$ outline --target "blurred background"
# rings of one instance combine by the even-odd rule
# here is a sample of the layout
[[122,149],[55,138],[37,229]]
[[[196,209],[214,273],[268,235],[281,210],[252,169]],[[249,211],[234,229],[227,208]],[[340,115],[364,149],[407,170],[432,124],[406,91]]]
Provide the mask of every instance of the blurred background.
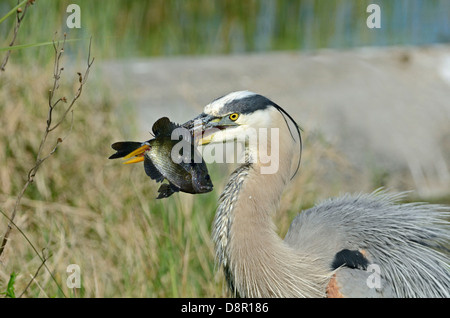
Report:
[[[208,165],[216,190],[202,195],[177,194],[165,200],[155,200],[157,185],[148,178],[140,165],[129,167],[107,159],[112,153],[110,144],[119,140],[147,140],[153,122],[163,115],[181,123],[193,118],[213,99],[235,90],[250,90],[266,96],[287,110],[303,128],[304,150],[300,172],[284,194],[276,222],[280,235],[284,236],[293,217],[320,200],[348,192],[370,192],[381,186],[394,191],[412,191],[406,199],[450,204],[450,2],[446,0],[401,0],[393,1],[337,0],[258,0],[133,0],[76,0],[69,1],[37,0],[28,9],[14,44],[24,46],[13,50],[5,70],[0,75],[0,210],[10,216],[17,197],[35,160],[48,112],[48,93],[53,81],[53,39],[62,40],[64,32],[68,38],[61,63],[64,69],[58,94],[71,98],[77,87],[77,71],[85,71],[90,36],[95,60],[87,83],[70,119],[49,137],[48,152],[58,137],[67,137],[54,155],[45,162],[21,202],[15,222],[38,251],[44,250],[49,256],[46,268],[22,234],[15,229],[0,260],[0,293],[5,292],[13,274],[16,295],[25,290],[24,297],[220,297],[227,296],[221,273],[214,266],[214,253],[210,238],[210,229],[219,196],[233,165]],[[2,60],[12,39],[15,14],[0,22],[0,56]],[[81,270],[81,289],[71,289],[66,284],[68,264],[78,264]],[[369,4],[380,6],[381,27],[370,29],[367,24]],[[80,28],[69,28],[67,22],[73,12],[66,9],[72,2],[80,7]],[[0,19],[18,4],[16,0],[3,0],[0,4]],[[0,236],[6,231],[7,219],[0,215]]]

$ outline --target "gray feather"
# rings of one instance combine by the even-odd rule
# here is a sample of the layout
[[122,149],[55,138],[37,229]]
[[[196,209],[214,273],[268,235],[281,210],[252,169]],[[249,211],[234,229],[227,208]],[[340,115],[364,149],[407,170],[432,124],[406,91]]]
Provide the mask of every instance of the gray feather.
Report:
[[329,199],[298,215],[293,221],[285,238],[285,242],[298,249],[319,253],[328,258],[332,258],[335,253],[344,248],[367,251],[371,264],[376,264],[380,266],[381,277],[387,288],[392,291],[398,297],[450,297],[450,273],[449,266],[450,260],[448,251],[446,247],[450,239],[450,214],[448,208],[438,205],[418,203],[398,204],[398,201],[404,197],[407,193],[391,194],[384,191],[377,191],[371,194],[347,195],[339,198]]

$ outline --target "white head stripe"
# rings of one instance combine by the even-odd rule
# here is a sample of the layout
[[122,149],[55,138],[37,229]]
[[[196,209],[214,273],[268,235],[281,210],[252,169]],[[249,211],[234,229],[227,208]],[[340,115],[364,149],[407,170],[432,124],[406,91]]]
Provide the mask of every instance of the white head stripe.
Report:
[[220,109],[226,104],[234,100],[238,100],[244,98],[255,95],[257,95],[258,94],[248,91],[237,91],[228,94],[220,98],[215,100],[209,104],[205,106],[204,111],[204,113],[212,115],[218,115]]

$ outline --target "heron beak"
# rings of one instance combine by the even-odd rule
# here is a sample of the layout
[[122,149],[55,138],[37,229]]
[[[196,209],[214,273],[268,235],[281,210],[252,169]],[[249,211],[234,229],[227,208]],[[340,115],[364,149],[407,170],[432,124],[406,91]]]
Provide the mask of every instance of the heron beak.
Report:
[[[135,150],[129,154],[123,157],[124,160],[127,160],[128,161],[122,162],[125,164],[129,164],[136,163],[144,161],[144,152],[150,149],[150,147],[148,144],[144,144],[144,145]],[[129,160],[126,159],[131,159]]]
[[222,118],[203,113],[195,118],[183,124],[182,126],[190,131],[194,138],[196,144],[201,145],[205,145],[210,143],[215,133],[224,128],[220,126],[220,122]]

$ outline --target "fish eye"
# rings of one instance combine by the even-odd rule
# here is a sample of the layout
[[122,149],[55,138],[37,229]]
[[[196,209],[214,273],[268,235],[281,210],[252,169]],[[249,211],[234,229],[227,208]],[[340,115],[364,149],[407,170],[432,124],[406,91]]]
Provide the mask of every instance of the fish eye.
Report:
[[239,115],[238,113],[233,113],[229,115],[230,120],[235,121],[238,119]]

